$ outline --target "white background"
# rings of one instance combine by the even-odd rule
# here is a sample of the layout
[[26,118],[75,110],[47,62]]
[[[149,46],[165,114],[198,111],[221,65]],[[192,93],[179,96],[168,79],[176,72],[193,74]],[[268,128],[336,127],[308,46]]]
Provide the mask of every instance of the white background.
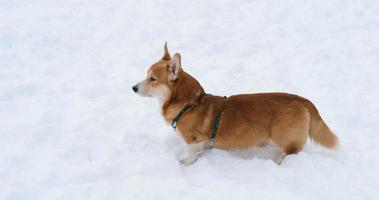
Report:
[[[0,200],[39,199],[242,199],[379,199],[379,193],[379,93],[379,2],[375,0],[266,0],[244,1],[237,0],[201,1],[165,1],[83,0],[47,1],[0,0]],[[287,157],[280,167],[271,160],[272,154],[269,149],[240,152],[228,152],[216,149],[206,153],[194,164],[188,167],[181,166],[177,160],[184,155],[185,146],[182,141],[161,118],[158,100],[136,96],[130,88],[143,79],[149,66],[162,56],[164,41],[168,41],[171,53],[181,52],[184,69],[198,79],[209,93],[220,95],[275,91],[294,93],[307,97],[315,103],[324,119],[340,139],[338,151],[330,152],[310,143],[299,154]]]

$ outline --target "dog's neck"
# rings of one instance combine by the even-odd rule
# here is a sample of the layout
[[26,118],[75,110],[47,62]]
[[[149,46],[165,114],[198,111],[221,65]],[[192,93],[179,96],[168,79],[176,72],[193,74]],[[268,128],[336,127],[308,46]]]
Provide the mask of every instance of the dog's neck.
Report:
[[166,121],[170,123],[176,114],[185,106],[190,103],[194,103],[198,99],[200,94],[204,93],[204,89],[202,87],[199,82],[190,75],[183,71],[181,71],[181,75],[172,85],[171,93],[171,97],[163,103],[162,108],[162,114]]

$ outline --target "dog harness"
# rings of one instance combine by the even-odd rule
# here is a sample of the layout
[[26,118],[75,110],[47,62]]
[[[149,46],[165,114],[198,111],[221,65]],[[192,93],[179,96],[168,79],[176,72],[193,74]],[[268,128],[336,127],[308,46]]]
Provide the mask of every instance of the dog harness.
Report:
[[218,113],[213,124],[212,133],[211,131],[211,136],[210,147],[213,148],[213,146],[214,146],[217,133],[217,131],[219,127],[221,120],[222,112],[221,112],[219,113]]
[[[211,149],[214,146],[217,134],[217,131],[219,127],[221,121],[222,115],[222,110],[221,112],[217,114],[213,124],[211,132],[210,145]],[[174,118],[171,124],[171,127],[176,131],[177,123],[183,115],[189,111],[194,105],[195,104],[189,103],[180,110]],[[203,96],[207,94],[203,93],[201,93],[198,98],[199,99]],[[228,97],[224,96],[224,100],[225,99]]]
[[188,104],[179,111],[181,112],[177,113],[177,114],[174,118],[171,124],[172,128],[175,130],[177,126],[177,123],[183,115],[193,107],[193,104],[189,103],[191,104]]

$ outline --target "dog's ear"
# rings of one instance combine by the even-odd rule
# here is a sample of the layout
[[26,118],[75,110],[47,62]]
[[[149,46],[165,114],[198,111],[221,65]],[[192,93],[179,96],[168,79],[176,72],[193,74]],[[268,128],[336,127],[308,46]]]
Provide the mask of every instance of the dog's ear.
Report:
[[167,60],[168,62],[171,58],[171,57],[168,50],[167,46],[167,42],[165,42],[164,49],[164,56],[163,54],[162,60]]
[[171,59],[169,62],[169,74],[168,76],[169,80],[173,81],[177,79],[178,77],[179,70],[181,69],[181,57],[179,53],[175,53],[175,54]]

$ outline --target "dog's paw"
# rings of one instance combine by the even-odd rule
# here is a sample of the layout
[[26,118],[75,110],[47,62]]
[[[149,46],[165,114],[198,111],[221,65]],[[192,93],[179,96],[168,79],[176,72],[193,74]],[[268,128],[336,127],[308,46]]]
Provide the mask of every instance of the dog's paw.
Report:
[[197,157],[187,157],[185,158],[180,160],[180,163],[186,166],[193,164],[197,159]]

